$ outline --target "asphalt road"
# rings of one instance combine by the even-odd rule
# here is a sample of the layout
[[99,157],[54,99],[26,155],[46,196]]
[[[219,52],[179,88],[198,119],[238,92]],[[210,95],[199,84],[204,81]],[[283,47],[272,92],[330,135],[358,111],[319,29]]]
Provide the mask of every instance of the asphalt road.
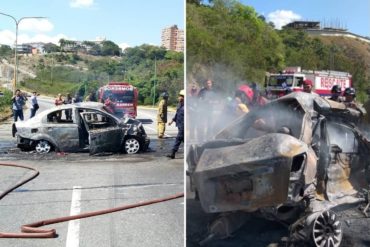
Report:
[[[7,163],[27,165],[41,171],[39,176],[11,193],[0,201],[0,232],[20,232],[21,225],[33,222],[57,217],[68,216],[77,212],[81,213],[110,208],[137,202],[173,195],[184,190],[183,173],[183,148],[179,150],[179,154],[173,161],[164,156],[172,147],[177,130],[173,125],[167,130],[168,138],[161,140],[156,139],[155,109],[140,109],[138,119],[143,119],[144,127],[151,139],[150,151],[134,155],[116,154],[101,156],[91,156],[87,153],[68,153],[63,155],[54,152],[42,155],[31,152],[22,152],[15,147],[15,140],[11,135],[11,120],[0,124],[0,163]],[[180,198],[175,200],[100,216],[73,221],[55,224],[44,228],[55,228],[59,236],[53,239],[0,239],[0,246],[29,247],[57,246],[184,246],[184,199]],[[28,170],[0,166],[0,193],[30,174]],[[50,106],[44,105],[39,98],[41,108]],[[76,185],[81,189],[73,189]],[[26,117],[30,114],[25,112]]]

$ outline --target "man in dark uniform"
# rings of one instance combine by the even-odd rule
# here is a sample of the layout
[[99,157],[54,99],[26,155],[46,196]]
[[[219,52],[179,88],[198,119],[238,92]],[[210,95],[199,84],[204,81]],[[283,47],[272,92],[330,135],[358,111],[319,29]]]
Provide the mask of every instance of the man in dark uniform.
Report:
[[341,97],[341,92],[342,94],[341,87],[338,85],[333,85],[332,89],[331,90],[331,97],[328,99],[334,101],[341,102],[343,101]]
[[356,102],[356,92],[354,88],[353,87],[349,87],[345,89],[344,94],[345,99],[343,103],[344,103],[346,107],[354,109],[358,111],[361,117],[363,117],[366,113],[366,111],[360,103]]
[[179,103],[174,118],[170,121],[168,125],[170,125],[174,122],[176,122],[176,126],[178,127],[178,133],[176,138],[175,143],[172,149],[172,153],[166,156],[174,160],[175,156],[175,155],[178,150],[181,143],[182,142],[184,142],[184,100],[185,92],[186,91],[182,90],[179,93],[178,97],[178,101]]

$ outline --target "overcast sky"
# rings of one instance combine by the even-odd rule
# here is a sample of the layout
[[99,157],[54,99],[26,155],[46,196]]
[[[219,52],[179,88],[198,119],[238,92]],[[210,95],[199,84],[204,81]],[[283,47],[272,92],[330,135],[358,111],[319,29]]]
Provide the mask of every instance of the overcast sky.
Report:
[[[101,38],[105,38],[112,41],[117,44],[122,48],[136,46],[146,43],[160,46],[161,40],[161,30],[166,27],[176,25],[183,30],[184,26],[184,0],[158,0],[154,1],[148,0],[31,0],[1,0],[0,5],[0,12],[13,16],[18,20],[23,17],[47,17],[47,19],[25,19],[20,22],[18,32],[18,43],[35,42],[54,42],[56,45],[61,38],[75,40],[96,40]],[[9,17],[0,15],[0,44],[5,44],[13,46],[15,39],[15,22]]]

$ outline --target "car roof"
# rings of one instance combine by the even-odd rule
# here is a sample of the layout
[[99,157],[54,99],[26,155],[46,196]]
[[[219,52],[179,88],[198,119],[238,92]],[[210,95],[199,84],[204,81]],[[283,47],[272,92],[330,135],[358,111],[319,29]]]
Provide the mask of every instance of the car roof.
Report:
[[41,118],[50,113],[57,110],[71,109],[78,108],[85,108],[95,110],[100,110],[106,112],[104,109],[104,104],[97,102],[79,102],[81,103],[65,104],[61,105],[52,107],[41,112],[34,117]]

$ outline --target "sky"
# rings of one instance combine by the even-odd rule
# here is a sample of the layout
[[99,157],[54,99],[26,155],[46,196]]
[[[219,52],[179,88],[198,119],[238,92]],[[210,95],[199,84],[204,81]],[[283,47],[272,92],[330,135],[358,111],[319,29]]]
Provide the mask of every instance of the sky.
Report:
[[[68,0],[1,0],[0,5],[0,12],[12,16],[17,20],[24,17],[48,17],[44,19],[23,19],[19,22],[18,29],[18,44],[32,42],[51,42],[58,45],[58,41],[62,38],[70,40],[83,41],[91,41],[100,40],[103,38],[114,42],[122,48],[138,46],[145,44],[161,46],[161,33],[162,29],[176,24],[180,29],[184,29],[184,0]],[[14,19],[0,14],[0,44],[14,46],[16,25]]]
[[272,21],[275,25],[276,29],[294,20],[313,21],[320,21],[321,25],[339,27],[348,29],[348,31],[362,36],[370,37],[370,0],[241,0],[240,2],[246,5],[254,7],[258,14],[264,15],[268,21]]

